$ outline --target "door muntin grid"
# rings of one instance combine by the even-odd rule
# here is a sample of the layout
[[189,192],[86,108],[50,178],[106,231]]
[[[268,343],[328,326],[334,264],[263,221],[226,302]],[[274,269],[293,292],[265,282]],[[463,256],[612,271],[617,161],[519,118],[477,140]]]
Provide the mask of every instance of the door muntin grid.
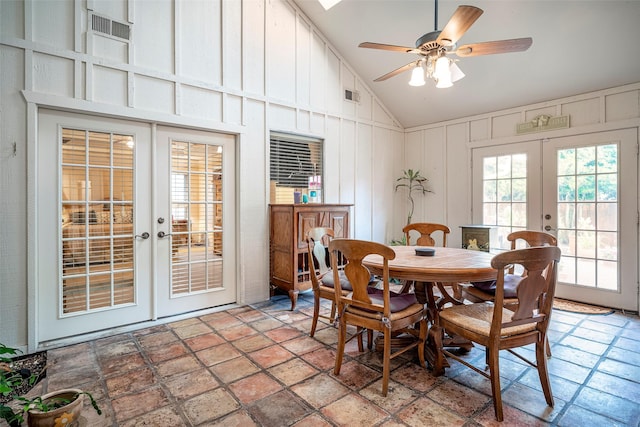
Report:
[[171,251],[171,297],[177,297],[222,289],[223,243],[223,194],[222,190],[223,176],[222,160],[223,156],[223,147],[218,145],[180,141],[171,141],[171,148]]
[[618,223],[619,212],[618,187],[618,144],[607,144],[561,149],[556,152],[557,168],[556,187],[557,201],[557,228],[558,246],[562,249],[563,258],[559,266],[559,281],[572,285],[577,285],[604,290],[618,291],[619,246]]
[[61,143],[60,190],[61,246],[62,252],[61,263],[60,316],[66,316],[110,309],[135,303],[133,226],[134,210],[134,136],[115,133],[63,128]]
[[512,232],[527,229],[527,153],[517,153],[506,155],[483,157],[483,207],[483,225],[496,226],[498,247],[491,250],[510,250],[510,244],[506,237]]

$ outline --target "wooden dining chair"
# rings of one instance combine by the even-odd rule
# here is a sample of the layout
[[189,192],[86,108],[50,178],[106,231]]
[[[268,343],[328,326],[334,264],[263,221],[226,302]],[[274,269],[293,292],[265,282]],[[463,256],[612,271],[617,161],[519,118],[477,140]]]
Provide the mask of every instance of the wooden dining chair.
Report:
[[[377,331],[383,335],[383,368],[382,395],[387,396],[390,371],[390,360],[412,349],[417,347],[420,365],[425,367],[424,348],[427,331],[424,306],[417,301],[415,294],[396,294],[390,291],[388,261],[395,258],[395,253],[392,248],[379,243],[352,239],[335,239],[328,244],[335,283],[339,281],[338,260],[345,259],[344,272],[354,290],[345,296],[336,286],[335,291],[338,313],[338,339],[334,373],[339,376],[347,337],[347,329],[349,325],[355,326],[359,331],[364,329]],[[370,272],[362,261],[367,255],[377,255],[383,258],[383,268],[381,280],[376,287],[370,286]],[[394,347],[392,353],[391,338],[397,332],[404,332],[412,335],[418,339],[405,341],[401,347]]]
[[[520,230],[509,234],[506,239],[511,242],[511,250],[524,247],[547,246],[557,246],[557,238],[550,234],[542,231]],[[472,302],[494,301],[495,296],[495,291],[496,281],[461,284],[462,298]],[[526,274],[526,270],[516,275],[513,265],[507,272],[505,276],[505,301],[507,305],[513,309],[517,308],[516,290],[519,283]],[[546,346],[546,351],[548,358],[552,355],[549,343],[547,341]]]
[[[426,223],[412,223],[407,225],[403,228],[403,232],[405,235],[405,241],[408,246],[412,245],[411,238],[412,232],[418,232],[420,236],[416,237],[415,246],[436,246],[436,238],[439,233],[441,233],[442,248],[447,246],[447,237],[450,232],[450,228],[444,224]],[[454,298],[459,299],[462,297],[461,289],[457,283],[447,283],[446,286],[450,286],[452,288]],[[408,292],[414,282],[405,281],[400,292]]]
[[415,245],[420,246],[435,246],[436,244],[433,234],[437,232],[442,232],[442,246],[446,248],[447,236],[450,232],[450,228],[446,225],[434,223],[412,223],[407,225],[403,228],[403,232],[405,235],[405,239],[406,245],[411,245],[411,235],[416,233],[410,233],[414,230],[420,234],[416,240]]
[[[557,265],[561,256],[560,248],[553,246],[519,249],[499,254],[492,259],[492,267],[498,270],[496,282],[496,291],[493,301],[451,306],[440,311],[438,325],[429,332],[429,338],[434,340],[436,348],[442,349],[443,353],[490,379],[495,415],[498,421],[503,421],[503,413],[500,382],[499,350],[508,350],[537,369],[539,377],[547,404],[553,408],[554,401],[549,380],[545,347],[557,280]],[[489,373],[472,365],[461,357],[444,349],[441,344],[444,330],[465,338],[486,347],[488,355]],[[517,307],[515,311],[506,306],[505,291],[505,276],[512,265],[521,265],[527,272],[526,276],[521,280],[517,290]],[[535,344],[535,363],[513,351],[513,349],[521,346]]]
[[[319,227],[308,229],[306,238],[308,246],[308,250],[310,277],[314,296],[314,309],[310,336],[313,337],[315,333],[319,316],[325,318],[334,323],[336,308],[336,300],[334,286],[334,277],[330,265],[330,261],[327,257],[327,249],[329,242],[334,238],[334,232],[331,228]],[[341,292],[345,295],[349,293],[352,289],[350,284],[344,275],[344,271],[339,271],[339,280]],[[326,299],[331,301],[331,309],[330,316],[320,314],[321,299]]]
[[[557,241],[556,237],[548,233],[540,231],[525,230],[521,230],[510,233],[506,239],[511,242],[511,250],[525,247],[546,246],[557,246]],[[493,301],[495,293],[495,281],[490,281],[486,282],[477,282],[462,286],[462,294],[464,298],[472,302]],[[511,302],[515,302],[514,298],[517,285],[523,276],[526,275],[526,270],[516,275],[513,267],[508,270],[505,282],[506,283],[505,294],[505,298],[512,298]]]

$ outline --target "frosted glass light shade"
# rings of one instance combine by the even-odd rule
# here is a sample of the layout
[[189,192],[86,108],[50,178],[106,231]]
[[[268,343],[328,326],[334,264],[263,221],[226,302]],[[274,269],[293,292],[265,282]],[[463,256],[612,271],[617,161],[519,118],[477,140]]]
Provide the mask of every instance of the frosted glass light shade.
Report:
[[409,80],[409,85],[414,86],[421,86],[425,85],[424,70],[422,66],[418,66],[413,69],[410,81]]

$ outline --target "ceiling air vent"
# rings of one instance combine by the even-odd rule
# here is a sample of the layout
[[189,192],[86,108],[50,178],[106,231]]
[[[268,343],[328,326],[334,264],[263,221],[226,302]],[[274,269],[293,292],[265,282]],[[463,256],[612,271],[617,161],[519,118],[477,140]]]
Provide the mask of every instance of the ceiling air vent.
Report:
[[359,92],[348,89],[345,89],[345,95],[344,93],[345,100],[351,101],[354,102],[359,102],[360,100],[360,96]]
[[121,23],[99,15],[91,14],[91,29],[95,32],[104,35],[112,36],[120,39],[130,41],[130,26],[127,24]]

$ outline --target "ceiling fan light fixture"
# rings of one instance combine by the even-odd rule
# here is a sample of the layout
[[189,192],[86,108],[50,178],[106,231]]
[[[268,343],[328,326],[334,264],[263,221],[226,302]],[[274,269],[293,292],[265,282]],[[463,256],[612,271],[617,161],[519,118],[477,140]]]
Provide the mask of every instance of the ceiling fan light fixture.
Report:
[[451,76],[450,63],[449,59],[444,56],[440,56],[436,61],[434,70],[433,77],[438,80],[446,79],[451,80]]
[[424,70],[420,62],[413,70],[411,76],[411,78],[409,82],[409,85],[414,86],[421,86],[425,85],[425,75]]
[[436,88],[448,88],[453,86],[450,76],[446,76],[446,77],[438,79],[437,81]]
[[456,61],[452,61],[451,64],[450,68],[451,76],[451,81],[454,82],[460,80],[465,77],[465,75],[455,62]]

